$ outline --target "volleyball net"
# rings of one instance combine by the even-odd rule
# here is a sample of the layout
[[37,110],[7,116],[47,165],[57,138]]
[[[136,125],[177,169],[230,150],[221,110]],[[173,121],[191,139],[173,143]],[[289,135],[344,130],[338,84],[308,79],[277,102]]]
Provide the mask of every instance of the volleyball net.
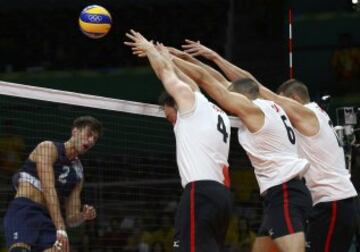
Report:
[[[182,189],[180,183],[176,162],[174,133],[171,124],[166,121],[161,107],[155,105],[37,87],[5,82],[0,82],[0,196],[4,203],[0,205],[0,216],[3,217],[9,202],[15,196],[11,183],[11,177],[21,166],[33,148],[40,142],[47,140],[64,142],[70,138],[72,121],[79,116],[90,115],[98,119],[103,123],[104,133],[95,146],[80,158],[84,167],[85,181],[82,197],[82,203],[94,205],[97,210],[97,220],[89,222],[69,232],[72,247],[87,251],[134,251],[138,251],[141,246],[149,247],[158,242],[167,248],[172,245],[173,219]],[[230,157],[230,165],[235,204],[235,213],[255,228],[259,220],[258,190],[248,162],[236,139],[236,128],[233,128]],[[238,224],[234,224],[234,229],[238,232]],[[232,124],[236,126],[236,120],[232,118]]]

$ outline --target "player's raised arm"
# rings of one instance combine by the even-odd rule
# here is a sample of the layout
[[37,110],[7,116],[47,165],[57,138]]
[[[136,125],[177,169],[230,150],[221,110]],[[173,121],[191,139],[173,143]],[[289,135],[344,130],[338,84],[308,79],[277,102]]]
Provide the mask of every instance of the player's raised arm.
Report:
[[[318,133],[320,127],[319,122],[315,113],[309,108],[303,105],[310,102],[308,94],[302,97],[295,95],[288,97],[281,95],[276,94],[269,89],[262,85],[260,85],[260,93],[264,98],[273,100],[281,106],[283,107],[294,127],[302,134],[306,136],[313,136]],[[287,82],[283,83],[286,84]]]
[[185,39],[186,44],[182,46],[185,50],[185,52],[189,53],[193,56],[202,56],[207,59],[212,61],[219,66],[219,67],[229,79],[229,80],[233,81],[242,78],[247,78],[252,79],[257,81],[255,77],[250,73],[240,68],[228,61],[222,57],[218,53],[203,45],[198,41],[196,42],[191,40]]
[[198,66],[203,68],[205,70],[213,77],[226,87],[229,87],[231,84],[221,73],[208,65],[195,58],[186,52],[179,50],[175,48],[170,47],[169,49],[170,53],[177,57],[189,62],[190,62]]
[[[231,92],[205,70],[202,68],[189,62],[183,60],[179,58],[174,58],[175,64],[187,75],[193,79],[222,107],[229,112],[236,115],[243,121],[250,131],[256,131],[262,127],[264,120],[264,115],[260,108],[257,106],[246,96],[236,92]],[[229,88],[231,89],[231,85]]]
[[302,134],[310,136],[316,134],[319,128],[318,121],[315,115],[315,113],[308,108],[304,106],[300,103],[295,100],[286,97],[281,95],[279,95],[269,89],[262,84],[252,75],[248,72],[239,68],[237,68],[247,74],[239,74],[239,79],[245,79],[249,76],[258,84],[260,96],[265,99],[273,101],[282,107],[285,111],[294,127],[298,129]]
[[231,63],[222,57],[217,53],[209,48],[197,42],[190,40],[186,40],[186,44],[182,46],[188,54],[189,53],[194,56],[202,56],[212,61],[217,64],[220,68],[226,75],[232,81],[240,79],[253,79],[259,86],[260,96],[265,99],[271,100],[282,106],[295,128],[297,128],[302,133],[306,135],[314,135],[318,130],[318,122],[315,115],[312,111],[301,104],[293,100],[277,94],[272,91],[263,85],[249,72]]
[[170,55],[170,49],[162,44],[158,42],[156,48],[165,59],[172,64],[172,68],[173,67],[176,74],[182,81],[190,86],[193,91],[198,91],[199,89],[199,88],[195,81],[181,71],[172,61],[174,57],[171,53]]
[[155,73],[162,82],[166,90],[175,100],[179,108],[179,112],[185,112],[192,109],[195,99],[194,94],[192,90],[189,85],[180,80],[176,74],[171,62],[169,61],[160,54],[153,44],[145,38],[139,33],[132,30],[125,35],[134,42],[126,42],[124,43],[132,48],[133,52],[138,52],[145,53],[148,58],[151,65]]

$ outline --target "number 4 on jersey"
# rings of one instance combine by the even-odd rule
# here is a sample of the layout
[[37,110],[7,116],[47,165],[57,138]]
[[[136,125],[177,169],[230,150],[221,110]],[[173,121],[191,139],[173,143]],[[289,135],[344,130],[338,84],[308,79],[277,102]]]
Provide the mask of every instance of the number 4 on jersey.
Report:
[[227,138],[228,140],[229,135],[226,130],[226,127],[223,119],[219,114],[218,117],[217,130],[223,135],[223,139],[224,143],[227,143]]

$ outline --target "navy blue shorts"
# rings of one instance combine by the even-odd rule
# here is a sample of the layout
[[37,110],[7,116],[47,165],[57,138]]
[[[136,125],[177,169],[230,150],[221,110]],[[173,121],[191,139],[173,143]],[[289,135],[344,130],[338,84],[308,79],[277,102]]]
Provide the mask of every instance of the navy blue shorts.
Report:
[[264,208],[262,224],[258,231],[258,236],[269,236],[274,239],[290,234],[301,232],[305,232],[305,228],[306,220],[312,208],[312,199],[309,191],[302,180],[298,179],[293,179],[285,183],[272,187],[268,189],[264,198]]
[[349,251],[353,239],[355,234],[357,221],[357,212],[358,198],[356,197],[336,201],[326,202],[322,202],[315,205],[310,215],[306,239],[308,244],[307,251],[311,252],[324,251]]
[[192,182],[186,185],[177,210],[175,222],[175,234],[173,248],[173,252],[182,252],[197,251],[216,252],[223,251],[224,242],[228,226],[232,208],[232,197],[228,188],[218,182],[205,180],[201,181]]
[[16,243],[24,243],[30,245],[32,251],[42,251],[52,247],[56,240],[56,229],[46,208],[39,204],[34,202],[27,198],[15,198],[10,204],[4,218],[4,228],[7,248],[9,248]]

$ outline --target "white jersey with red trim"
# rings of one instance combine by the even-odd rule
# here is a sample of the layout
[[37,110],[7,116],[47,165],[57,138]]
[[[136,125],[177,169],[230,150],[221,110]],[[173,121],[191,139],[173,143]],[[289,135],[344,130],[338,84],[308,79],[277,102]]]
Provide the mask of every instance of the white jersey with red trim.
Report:
[[194,107],[191,112],[183,114],[178,113],[174,130],[176,138],[176,144],[177,162],[183,188],[190,182],[202,180],[212,180],[226,185],[229,183],[227,173],[230,136],[230,121],[225,112],[212,103],[208,101],[206,97],[199,92],[195,92],[195,102]]
[[295,131],[298,139],[299,139],[299,152],[301,156],[309,160],[311,164],[310,168],[304,176],[308,187],[311,193],[314,205],[321,202],[326,202],[340,200],[356,196],[357,193],[350,179],[350,173],[346,168],[344,152],[338,141],[328,114],[324,111],[314,102],[304,105],[314,112],[318,120],[320,128],[319,132],[316,135],[309,137],[303,135],[297,131]]
[[246,151],[254,170],[260,189],[261,194],[271,187],[284,183],[295,177],[304,175],[309,166],[308,160],[299,158],[297,150],[296,137],[292,126],[283,109],[272,101],[257,99],[253,101],[263,112],[265,116],[263,128],[252,134],[244,125],[239,126],[238,135],[239,142]]

